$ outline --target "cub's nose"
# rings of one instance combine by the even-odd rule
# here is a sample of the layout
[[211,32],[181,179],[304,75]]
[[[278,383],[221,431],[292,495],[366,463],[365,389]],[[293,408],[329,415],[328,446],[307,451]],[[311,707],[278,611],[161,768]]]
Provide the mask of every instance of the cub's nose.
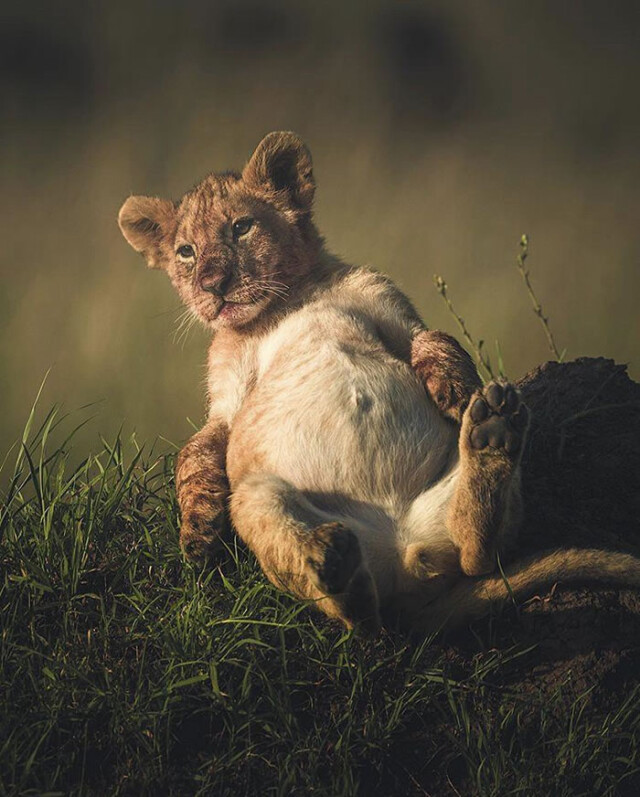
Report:
[[230,275],[225,273],[203,274],[199,279],[199,285],[201,289],[219,296],[223,295],[228,287],[230,280]]

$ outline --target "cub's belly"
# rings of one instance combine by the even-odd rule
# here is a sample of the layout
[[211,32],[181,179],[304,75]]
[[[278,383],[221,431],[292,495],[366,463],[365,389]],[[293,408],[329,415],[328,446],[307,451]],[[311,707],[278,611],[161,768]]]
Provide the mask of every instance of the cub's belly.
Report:
[[409,366],[389,354],[382,346],[362,345],[315,338],[280,350],[245,401],[233,424],[228,455],[228,468],[232,490],[235,481],[250,472],[263,471],[274,473],[304,491],[338,495],[399,510],[441,475],[456,454],[456,432],[440,415]]

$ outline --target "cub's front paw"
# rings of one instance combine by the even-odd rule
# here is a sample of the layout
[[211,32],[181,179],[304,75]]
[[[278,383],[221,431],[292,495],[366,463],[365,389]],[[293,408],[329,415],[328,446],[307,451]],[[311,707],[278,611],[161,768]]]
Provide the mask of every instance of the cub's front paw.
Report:
[[180,546],[186,558],[195,563],[203,563],[220,549],[220,538],[228,529],[228,520],[226,510],[222,508],[209,506],[205,509],[188,511],[184,513],[180,529]]
[[452,336],[437,330],[423,330],[412,340],[411,357],[412,366],[434,403],[442,414],[459,424],[471,397],[481,384],[476,368],[470,356]]
[[471,386],[461,379],[452,378],[445,367],[433,367],[426,380],[427,391],[442,414],[459,423],[465,409],[468,405],[470,398],[476,386]]
[[475,452],[489,450],[504,452],[510,459],[516,459],[523,447],[529,423],[529,410],[521,400],[517,390],[510,383],[493,381],[478,391],[472,399],[466,413],[463,434],[470,449]]

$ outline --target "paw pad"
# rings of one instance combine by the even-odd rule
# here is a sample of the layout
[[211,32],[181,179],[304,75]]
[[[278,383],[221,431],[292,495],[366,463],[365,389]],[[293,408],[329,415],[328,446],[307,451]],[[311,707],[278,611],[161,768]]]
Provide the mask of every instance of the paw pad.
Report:
[[528,424],[529,414],[528,408],[520,400],[517,390],[511,385],[507,383],[491,382],[480,391],[472,401],[469,408],[470,429],[469,438],[472,449],[481,450],[486,448],[501,449],[511,456],[516,455],[522,445]]

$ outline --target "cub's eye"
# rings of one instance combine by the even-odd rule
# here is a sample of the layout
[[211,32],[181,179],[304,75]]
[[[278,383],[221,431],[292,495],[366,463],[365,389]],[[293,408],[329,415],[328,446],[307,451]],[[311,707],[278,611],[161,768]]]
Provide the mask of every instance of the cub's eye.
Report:
[[195,256],[195,251],[192,245],[186,244],[179,247],[176,252],[179,258],[186,260],[193,259]]
[[233,234],[235,238],[241,237],[249,232],[253,225],[254,221],[253,218],[245,218],[239,219],[233,223],[232,228]]

